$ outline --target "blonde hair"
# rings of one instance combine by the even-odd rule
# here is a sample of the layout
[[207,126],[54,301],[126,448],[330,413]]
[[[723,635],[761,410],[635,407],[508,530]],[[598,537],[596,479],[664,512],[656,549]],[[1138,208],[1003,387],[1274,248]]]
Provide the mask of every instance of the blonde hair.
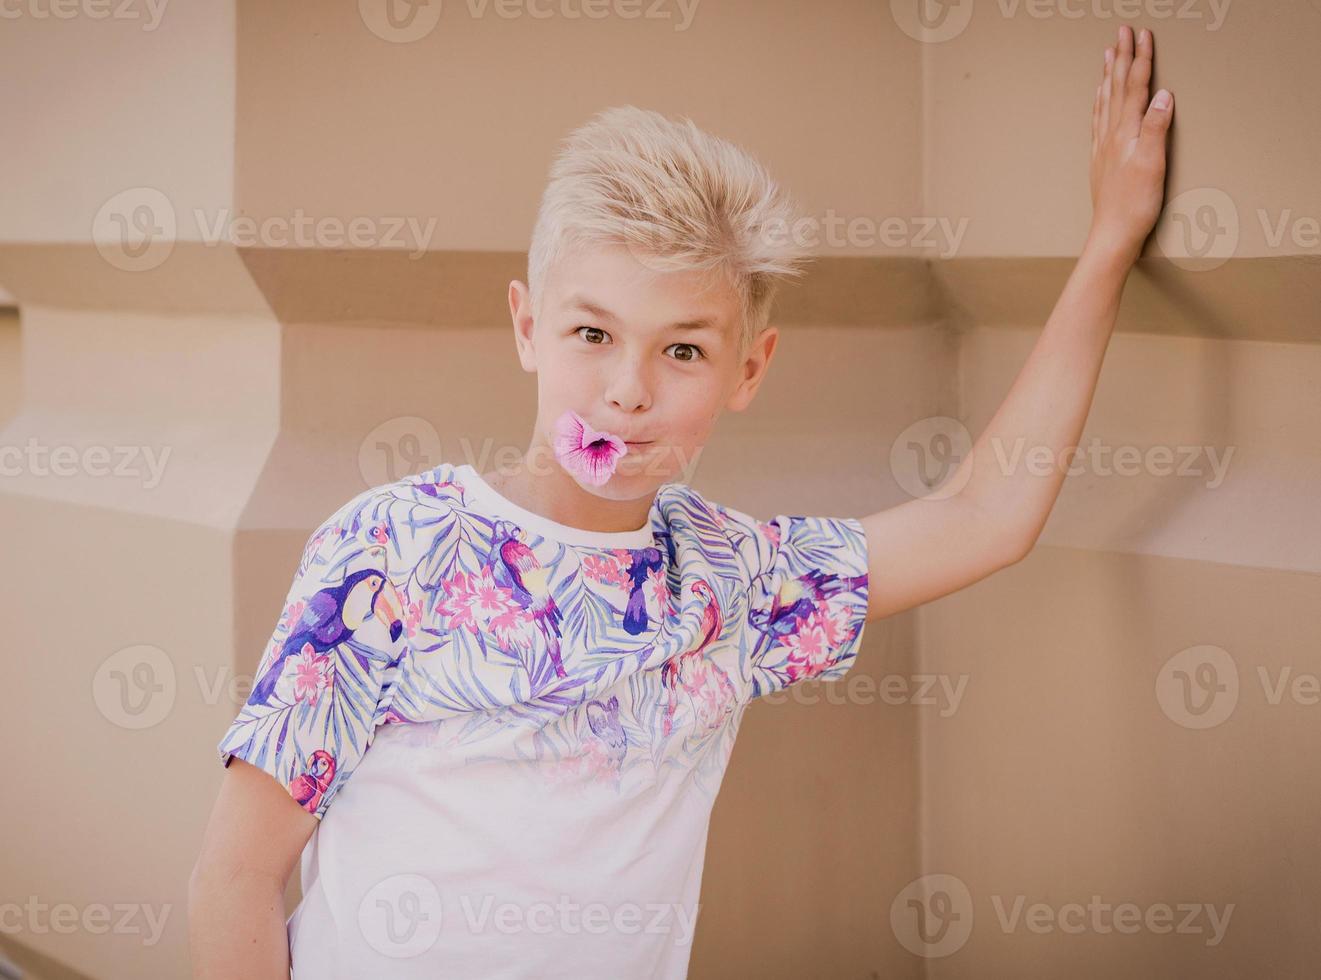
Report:
[[771,305],[781,279],[803,274],[797,264],[808,257],[789,235],[797,208],[789,195],[754,157],[734,144],[701,131],[690,119],[672,120],[656,112],[629,105],[602,110],[564,140],[551,168],[530,243],[528,277],[534,316],[539,316],[547,274],[559,258],[576,248],[624,245],[655,271],[694,270],[725,277],[739,297],[741,317],[738,334],[740,357],[768,324]]

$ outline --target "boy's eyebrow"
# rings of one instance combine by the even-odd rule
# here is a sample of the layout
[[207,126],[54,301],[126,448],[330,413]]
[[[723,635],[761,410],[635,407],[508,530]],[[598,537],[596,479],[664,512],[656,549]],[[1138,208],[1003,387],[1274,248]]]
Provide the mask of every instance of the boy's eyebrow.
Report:
[[[617,321],[618,319],[613,313],[588,299],[580,295],[573,295],[566,301],[566,308],[581,310],[604,320]],[[669,325],[669,329],[717,329],[717,324],[709,318],[699,318],[694,320],[681,321]]]

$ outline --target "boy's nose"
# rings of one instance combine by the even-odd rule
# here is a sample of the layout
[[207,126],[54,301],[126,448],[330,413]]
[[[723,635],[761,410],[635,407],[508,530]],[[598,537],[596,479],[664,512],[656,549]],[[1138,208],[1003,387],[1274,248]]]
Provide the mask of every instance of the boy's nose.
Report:
[[606,399],[613,406],[623,412],[630,413],[649,407],[650,396],[648,387],[636,371],[628,369],[623,369],[612,375],[606,391]]

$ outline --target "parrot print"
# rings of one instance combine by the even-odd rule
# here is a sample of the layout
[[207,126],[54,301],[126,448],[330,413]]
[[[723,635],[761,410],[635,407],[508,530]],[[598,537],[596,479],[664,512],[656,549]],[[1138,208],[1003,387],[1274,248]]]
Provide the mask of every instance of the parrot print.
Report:
[[647,528],[585,545],[492,501],[472,466],[446,463],[361,492],[339,507],[311,535],[245,702],[217,747],[222,763],[236,755],[275,777],[318,820],[347,786],[381,726],[416,726],[432,752],[459,765],[499,761],[558,784],[592,785],[622,798],[639,793],[672,768],[687,771],[700,791],[714,798],[745,708],[755,699],[807,679],[838,680],[851,668],[861,643],[867,603],[867,552],[862,523],[852,518],[780,515],[768,522],[707,500],[687,484],[664,483],[653,500]]

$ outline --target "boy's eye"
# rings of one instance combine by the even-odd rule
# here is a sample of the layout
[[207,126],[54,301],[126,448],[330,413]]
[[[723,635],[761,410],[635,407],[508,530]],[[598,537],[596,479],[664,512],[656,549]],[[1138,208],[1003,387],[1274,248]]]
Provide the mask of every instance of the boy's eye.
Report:
[[670,346],[685,349],[692,353],[682,356],[677,357],[674,359],[689,362],[699,360],[705,357],[704,351],[694,345],[685,343],[679,343]]
[[[676,348],[684,349],[687,353],[675,357],[674,359],[685,362],[692,362],[704,359],[706,356],[703,350],[695,345],[684,343],[671,344],[667,349]],[[598,335],[602,338],[608,336],[604,330],[590,325],[581,325],[574,328],[574,333],[586,339],[589,344],[600,345],[604,341],[596,339]],[[589,331],[589,334],[579,333],[582,331]]]
[[[586,330],[587,331],[592,331],[594,335],[599,334],[604,336],[605,332],[599,328],[592,326],[585,325],[583,326],[579,326],[575,328],[575,333]],[[589,340],[588,343],[597,343],[593,340]]]

